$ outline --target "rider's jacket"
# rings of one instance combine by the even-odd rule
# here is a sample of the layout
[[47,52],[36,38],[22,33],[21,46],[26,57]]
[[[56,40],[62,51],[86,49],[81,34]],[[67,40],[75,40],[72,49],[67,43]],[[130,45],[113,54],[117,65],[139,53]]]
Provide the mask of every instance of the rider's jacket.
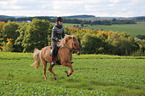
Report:
[[52,35],[51,40],[58,42],[60,40],[58,39],[64,38],[65,34],[65,30],[63,26],[63,25],[56,24],[53,28],[52,31]]

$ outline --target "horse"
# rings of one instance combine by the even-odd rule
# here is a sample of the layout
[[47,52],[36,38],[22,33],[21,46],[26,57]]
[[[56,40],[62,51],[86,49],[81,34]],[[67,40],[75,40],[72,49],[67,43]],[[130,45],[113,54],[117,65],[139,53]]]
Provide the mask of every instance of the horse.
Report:
[[[66,35],[60,42],[58,45],[59,49],[57,54],[54,59],[55,63],[55,65],[61,65],[66,66],[71,70],[67,71],[66,69],[65,73],[67,74],[68,78],[73,72],[74,71],[71,63],[72,59],[72,55],[73,53],[77,53],[78,56],[81,52],[79,45],[78,38],[74,35]],[[47,46],[45,47],[40,50],[36,48],[34,50],[33,57],[35,61],[31,66],[34,66],[36,70],[37,68],[38,70],[39,64],[40,66],[40,61],[42,62],[43,66],[43,73],[45,80],[47,80],[46,73],[47,63],[50,63],[50,65],[48,69],[52,74],[54,79],[56,80],[56,74],[54,73],[52,69],[54,66],[51,65],[51,58],[50,54],[51,50],[50,46]],[[59,63],[59,64],[56,62],[57,60]]]

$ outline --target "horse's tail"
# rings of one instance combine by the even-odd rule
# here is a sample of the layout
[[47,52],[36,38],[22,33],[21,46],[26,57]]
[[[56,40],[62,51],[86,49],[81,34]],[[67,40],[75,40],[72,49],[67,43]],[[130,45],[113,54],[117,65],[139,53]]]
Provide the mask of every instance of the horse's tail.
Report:
[[40,57],[39,56],[40,50],[36,48],[34,50],[33,57],[35,61],[31,66],[34,66],[36,70],[37,68],[38,70],[38,68],[40,64]]

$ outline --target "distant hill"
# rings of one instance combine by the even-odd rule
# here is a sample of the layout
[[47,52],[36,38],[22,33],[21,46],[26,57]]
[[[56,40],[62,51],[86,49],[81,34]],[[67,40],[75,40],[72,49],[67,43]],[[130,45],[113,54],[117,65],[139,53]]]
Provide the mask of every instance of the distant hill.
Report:
[[[73,15],[71,16],[62,16],[62,18],[77,18],[75,19],[80,18],[94,18],[96,16],[92,15]],[[57,16],[34,16],[37,17],[44,17],[47,18],[45,17],[53,18],[57,18]]]
[[[117,19],[123,19],[123,20],[127,19],[132,20],[132,19],[137,20],[145,20],[145,16],[131,17],[125,18],[127,17],[96,17],[93,15],[74,15],[70,16],[61,16],[64,18],[68,18],[81,19],[81,18],[84,19],[88,19],[89,21],[89,17],[91,21],[91,18],[95,19],[104,20],[108,20],[116,18]],[[4,15],[0,15],[0,21],[1,19],[10,18],[28,18],[30,17],[24,16],[10,16]],[[31,18],[35,18],[39,17],[43,18],[41,17],[48,18],[57,18],[57,16],[34,16]]]
[[14,16],[1,15],[0,16],[0,20],[6,18],[10,18]]
[[137,17],[133,17],[134,20],[139,21],[144,21],[145,23],[145,16],[139,16]]
[[75,15],[71,16],[63,16],[63,18],[91,18],[96,16],[93,15]]
[[[92,15],[74,15],[72,16],[61,16],[64,18],[76,18],[74,19],[81,18],[94,18],[96,16]],[[30,18],[26,16],[10,16],[4,15],[0,15],[0,20],[7,18]],[[42,17],[47,18],[57,18],[57,16],[35,16],[32,18],[41,18],[39,17],[44,18]]]
[[[85,23],[83,24],[98,25],[105,25],[120,24],[136,24],[136,22],[145,22],[145,16],[131,17],[125,18],[127,17],[96,17],[93,15],[74,15],[72,16],[62,16],[64,19],[65,17],[64,22],[65,23],[80,24]],[[13,21],[19,22],[23,22],[23,21],[25,22],[30,21],[28,22],[32,21],[33,18],[36,18],[42,20],[42,19],[47,20],[53,23],[57,22],[56,21],[57,16],[56,18],[56,16],[36,16],[32,17],[22,16],[12,16],[0,15],[0,21],[8,22],[8,20]]]
[[28,17],[26,16],[10,16],[4,15],[0,15],[0,20],[8,18],[19,18]]

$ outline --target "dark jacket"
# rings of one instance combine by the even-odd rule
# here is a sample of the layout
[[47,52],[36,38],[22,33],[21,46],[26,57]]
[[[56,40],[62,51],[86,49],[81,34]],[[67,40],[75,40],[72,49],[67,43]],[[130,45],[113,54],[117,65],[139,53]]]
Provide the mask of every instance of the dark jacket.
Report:
[[65,30],[63,26],[64,25],[60,25],[56,24],[53,28],[52,31],[52,35],[51,40],[53,40],[57,42],[60,40],[58,39],[64,38],[65,34]]

